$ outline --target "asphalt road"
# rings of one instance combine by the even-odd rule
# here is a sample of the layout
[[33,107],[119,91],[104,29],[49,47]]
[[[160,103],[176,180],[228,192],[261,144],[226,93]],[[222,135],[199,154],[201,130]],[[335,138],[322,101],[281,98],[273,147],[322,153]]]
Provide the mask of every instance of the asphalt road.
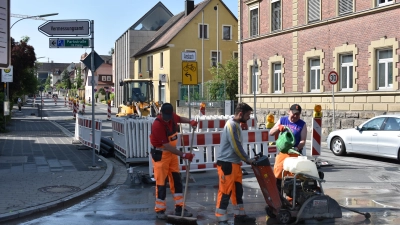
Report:
[[[340,204],[365,212],[370,212],[372,216],[368,221],[361,215],[343,209],[343,218],[332,221],[322,221],[317,224],[400,224],[400,198],[399,194],[400,188],[399,164],[394,160],[356,155],[351,155],[344,157],[334,156],[324,145],[320,160],[328,162],[332,165],[320,168],[325,174],[326,181],[323,185],[325,193],[333,198]],[[148,225],[152,224],[161,225],[167,223],[156,220],[153,210],[154,206],[154,186],[150,184],[137,183],[127,174],[124,164],[114,158],[110,158],[118,170],[108,186],[94,196],[66,209],[38,218],[31,218],[19,222],[19,224],[52,224],[135,224],[139,225],[144,224]],[[216,171],[210,171],[201,173],[192,173],[195,182],[189,184],[189,195],[187,199],[188,208],[198,217],[198,224],[215,224],[214,210],[218,183]],[[257,217],[257,224],[278,224],[276,220],[266,217],[264,210],[265,202],[252,170],[248,168],[249,175],[245,175],[243,179],[245,208],[247,213]],[[53,117],[50,112],[47,116],[71,132],[74,123],[71,119],[67,120]],[[135,172],[148,171],[148,165],[140,164],[134,167]],[[167,192],[168,213],[172,213],[173,205],[171,195]],[[102,118],[106,114],[99,108],[96,112],[96,116]],[[232,219],[232,210],[230,206],[228,210]],[[62,112],[61,107],[56,112]],[[104,135],[110,135],[107,130]],[[104,125],[104,129],[110,129]]]

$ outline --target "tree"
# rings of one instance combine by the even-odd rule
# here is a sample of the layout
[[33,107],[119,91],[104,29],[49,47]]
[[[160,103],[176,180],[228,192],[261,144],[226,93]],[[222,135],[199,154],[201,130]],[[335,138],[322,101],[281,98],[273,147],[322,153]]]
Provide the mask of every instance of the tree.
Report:
[[44,86],[45,85],[44,89],[45,87],[45,91],[48,91],[52,89],[51,84],[51,78],[49,75],[46,79]]
[[65,69],[62,73],[62,74],[61,78],[62,76],[61,82],[63,86],[64,89],[70,89],[72,88],[72,84],[71,84],[69,72]]
[[76,83],[77,89],[82,88],[83,82],[81,70],[79,67],[77,70],[77,74]]
[[209,70],[213,76],[213,79],[206,83],[210,100],[217,100],[224,99],[233,100],[237,100],[236,96],[238,92],[238,58],[232,58],[227,60],[225,65],[219,63],[218,67],[213,67]]
[[27,44],[29,37],[25,36],[20,42],[16,42],[12,37],[11,40],[11,65],[13,65],[13,82],[8,84],[10,85],[9,92],[10,100],[19,95],[23,95],[27,94],[34,93],[37,85],[37,81],[35,77],[35,73],[34,71],[36,58],[34,48],[30,45]]
[[114,54],[114,48],[110,48],[112,49],[108,52],[110,56],[111,55]]

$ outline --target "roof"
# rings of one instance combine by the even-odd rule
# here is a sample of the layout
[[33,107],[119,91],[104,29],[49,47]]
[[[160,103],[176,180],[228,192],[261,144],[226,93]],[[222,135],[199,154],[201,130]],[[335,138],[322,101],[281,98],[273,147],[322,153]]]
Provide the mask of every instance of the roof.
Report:
[[124,34],[130,30],[135,30],[135,28],[139,25],[150,15],[158,9],[160,8],[162,9],[168,14],[169,14],[171,18],[173,15],[168,8],[166,8],[164,4],[160,1],[154,6],[144,15],[136,22],[125,31],[121,36],[117,38],[117,40],[121,38]]
[[[40,62],[42,63],[37,63],[38,67],[37,71],[41,72],[46,71],[48,71],[54,73],[57,71],[63,72],[71,63],[52,63]],[[74,64],[78,67],[80,67],[80,63],[76,63]]]
[[[137,57],[154,50],[159,49],[166,47],[169,42],[188,24],[189,24],[191,20],[207,6],[213,0],[204,0],[196,5],[191,13],[187,16],[185,16],[185,11],[181,12],[170,19],[164,26],[159,29],[150,41],[133,55],[132,57]],[[235,16],[221,0],[220,2],[229,12],[237,21],[237,19]]]

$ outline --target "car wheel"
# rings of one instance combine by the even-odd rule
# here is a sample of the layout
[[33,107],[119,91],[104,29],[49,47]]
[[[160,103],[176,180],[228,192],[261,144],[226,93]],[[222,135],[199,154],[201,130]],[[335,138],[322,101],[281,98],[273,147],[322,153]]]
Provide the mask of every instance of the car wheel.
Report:
[[330,147],[330,148],[334,155],[341,156],[345,155],[346,153],[346,149],[344,141],[339,137],[334,137],[331,142]]

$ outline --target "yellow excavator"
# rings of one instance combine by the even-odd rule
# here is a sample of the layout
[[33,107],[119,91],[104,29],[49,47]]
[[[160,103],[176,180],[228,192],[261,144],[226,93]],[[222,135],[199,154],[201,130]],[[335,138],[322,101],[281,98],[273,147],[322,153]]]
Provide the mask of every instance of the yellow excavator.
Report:
[[149,116],[154,117],[158,115],[161,102],[154,102],[154,88],[152,80],[141,79],[137,80],[131,79],[124,79],[120,84],[120,86],[123,86],[123,103],[118,108],[118,114],[116,114],[117,117],[128,116],[134,116],[145,117]]

